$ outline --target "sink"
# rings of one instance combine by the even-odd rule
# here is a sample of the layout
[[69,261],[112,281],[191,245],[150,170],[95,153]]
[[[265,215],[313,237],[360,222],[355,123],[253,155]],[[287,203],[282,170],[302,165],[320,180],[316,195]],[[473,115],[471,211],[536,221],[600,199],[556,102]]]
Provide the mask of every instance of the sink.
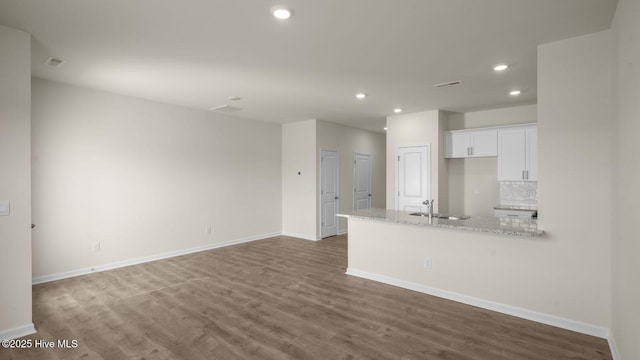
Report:
[[[443,219],[450,220],[466,220],[470,218],[469,216],[455,216],[439,214],[433,214],[433,218]],[[408,215],[415,216],[428,217],[429,215],[428,213],[418,212],[414,212],[416,213],[411,213]]]
[[455,216],[443,215],[439,215],[438,217],[439,219],[456,220],[466,220],[470,218],[469,216]]
[[[414,213],[410,213],[409,215],[414,216],[428,217],[429,215],[428,213],[418,212]],[[433,217],[436,218],[438,217],[438,214],[433,214]]]

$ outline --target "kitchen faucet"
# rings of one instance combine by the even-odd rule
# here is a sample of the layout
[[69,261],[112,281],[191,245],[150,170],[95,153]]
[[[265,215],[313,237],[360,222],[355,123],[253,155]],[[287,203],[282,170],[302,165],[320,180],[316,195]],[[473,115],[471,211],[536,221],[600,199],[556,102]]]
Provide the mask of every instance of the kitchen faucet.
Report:
[[432,201],[426,200],[422,202],[424,203],[423,204],[427,206],[428,210],[428,215],[429,217],[433,217],[433,204],[435,200],[430,200]]

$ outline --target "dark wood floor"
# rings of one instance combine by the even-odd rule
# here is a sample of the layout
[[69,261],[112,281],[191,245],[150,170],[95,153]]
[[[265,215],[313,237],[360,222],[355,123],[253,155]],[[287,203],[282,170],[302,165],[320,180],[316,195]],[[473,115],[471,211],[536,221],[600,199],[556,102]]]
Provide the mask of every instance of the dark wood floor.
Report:
[[345,275],[347,241],[345,235],[314,242],[286,237],[279,237],[33,286],[33,317],[38,333],[23,339],[78,340],[78,347],[74,349],[0,350],[0,359],[362,359],[486,359],[490,360],[545,359],[612,359],[605,340],[568,331],[379,283]]

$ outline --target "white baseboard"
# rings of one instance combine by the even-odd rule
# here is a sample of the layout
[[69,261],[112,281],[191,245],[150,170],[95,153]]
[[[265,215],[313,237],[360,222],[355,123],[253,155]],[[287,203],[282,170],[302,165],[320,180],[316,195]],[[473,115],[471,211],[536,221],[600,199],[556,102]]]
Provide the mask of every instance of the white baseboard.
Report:
[[32,279],[32,284],[34,285],[87,274],[114,269],[137,264],[164,259],[187,254],[214,249],[234,245],[273,237],[281,235],[281,232],[265,234],[239,239],[218,243],[214,243],[187,249],[168,252],[155,255],[116,262],[97,266],[89,268],[79,269],[61,273],[36,277]]
[[616,345],[615,340],[611,334],[607,339],[612,356],[612,359],[615,360],[621,360],[618,354]]
[[419,292],[451,300],[486,309],[541,323],[606,339],[609,339],[610,333],[609,329],[602,327],[552,315],[516,307],[491,301],[431,287],[389,277],[351,268],[347,268],[346,274],[363,278]]
[[[311,236],[288,232],[284,232],[280,235],[304,239],[304,240],[317,241],[322,240],[322,237],[318,236],[315,237]],[[339,231],[338,230],[337,235],[342,235],[348,233],[346,232],[348,231],[344,230],[343,231]]]
[[0,332],[0,340],[10,340],[36,333],[36,331],[33,323],[31,323],[26,325],[11,329],[6,330]]
[[306,240],[315,241],[317,241],[321,239],[316,236],[314,236],[299,234],[288,232],[282,232],[281,235],[286,236],[298,238]]

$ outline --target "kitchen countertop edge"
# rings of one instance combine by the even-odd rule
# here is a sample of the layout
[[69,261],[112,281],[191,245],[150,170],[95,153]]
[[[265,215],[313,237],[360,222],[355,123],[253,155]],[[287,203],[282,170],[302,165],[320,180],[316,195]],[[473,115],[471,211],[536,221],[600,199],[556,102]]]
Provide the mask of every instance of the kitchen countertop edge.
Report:
[[498,205],[493,207],[493,209],[498,210],[505,210],[529,212],[537,212],[537,208],[521,206],[509,205]]
[[[521,237],[543,237],[544,231],[536,229],[532,230],[521,229],[500,224],[501,220],[496,218],[474,217],[468,220],[450,220],[433,218],[431,224],[427,217],[412,216],[407,212],[397,210],[383,209],[367,209],[363,210],[337,214],[337,216],[345,218],[352,218],[416,226],[425,227],[432,227],[444,229],[479,232]],[[537,225],[536,220],[530,219],[519,219],[517,223],[524,223],[528,225]]]

